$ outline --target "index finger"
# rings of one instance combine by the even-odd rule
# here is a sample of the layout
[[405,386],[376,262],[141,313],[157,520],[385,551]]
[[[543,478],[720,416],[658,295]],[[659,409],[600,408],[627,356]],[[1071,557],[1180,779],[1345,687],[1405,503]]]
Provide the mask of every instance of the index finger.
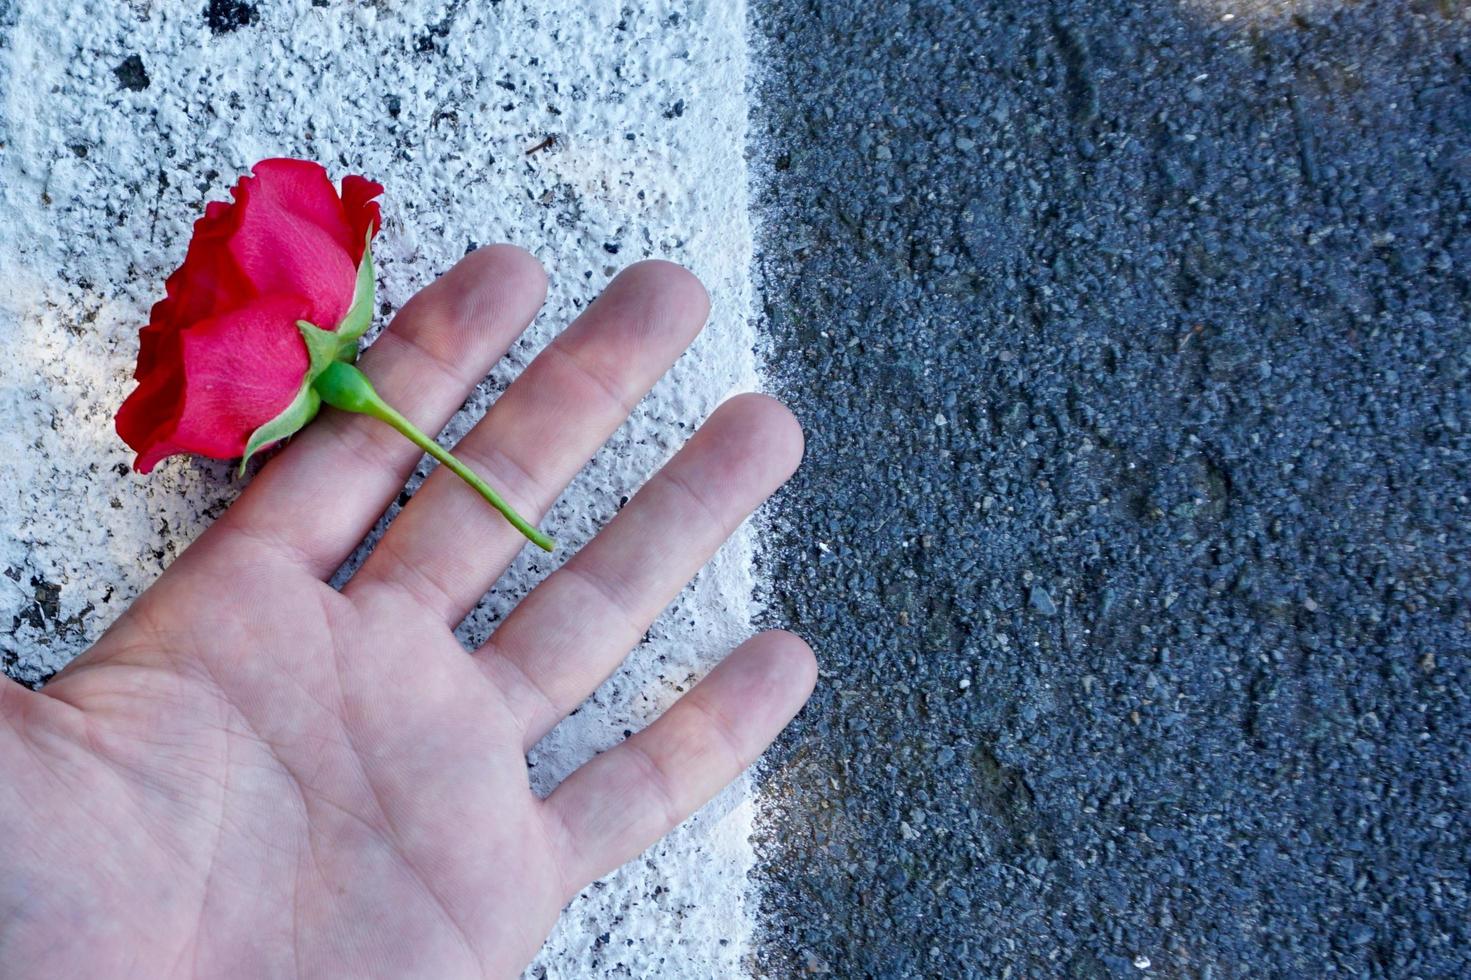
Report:
[[[254,478],[249,488],[200,540],[213,546],[241,538],[267,547],[323,579],[332,574],[401,490],[422,452],[380,420],[326,409]],[[406,304],[390,326],[362,355],[358,364],[387,401],[429,433],[438,432],[537,313],[546,295],[546,277],[535,257],[511,245],[495,245],[472,252]]]

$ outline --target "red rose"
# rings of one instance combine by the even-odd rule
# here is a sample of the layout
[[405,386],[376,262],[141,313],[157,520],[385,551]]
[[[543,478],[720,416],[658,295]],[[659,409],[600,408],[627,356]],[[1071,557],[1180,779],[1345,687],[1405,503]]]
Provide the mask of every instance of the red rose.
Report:
[[339,194],[320,165],[299,159],[262,160],[233,190],[234,203],[212,202],[196,225],[184,263],[166,282],[166,297],[152,308],[149,324],[142,329],[135,379],[140,383],[117,412],[116,430],[138,454],[133,467],[144,474],[168,455],[190,452],[216,458],[242,457],[241,470],[254,452],[289,436],[311,421],[323,403],[382,420],[463,479],[534,543],[550,552],[555,544],[511,508],[486,482],[384,401],[356,366],[359,339],[372,321],[374,282],[370,242],[380,228],[379,185],[360,176],[345,177]]
[[[137,453],[134,469],[146,473],[162,458],[186,451],[216,458],[234,458],[290,434],[310,420],[320,403],[304,384],[316,362],[298,320],[326,331],[337,331],[355,302],[361,265],[367,267],[368,307],[371,303],[371,265],[364,261],[368,243],[380,227],[379,184],[358,176],[344,177],[340,195],[320,165],[303,160],[273,159],[260,162],[232,190],[233,203],[211,202],[196,226],[183,264],[166,282],[166,297],[152,308],[149,324],[142,329],[135,377],[139,384],[116,414],[117,431]],[[350,339],[353,345],[372,314],[369,308]]]

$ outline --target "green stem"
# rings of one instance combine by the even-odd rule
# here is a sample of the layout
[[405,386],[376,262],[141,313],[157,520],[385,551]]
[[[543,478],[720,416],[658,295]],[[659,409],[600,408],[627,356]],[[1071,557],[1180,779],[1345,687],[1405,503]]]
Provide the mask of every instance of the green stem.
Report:
[[488,484],[453,455],[423,433],[379,396],[367,377],[352,364],[335,360],[312,384],[324,402],[342,410],[371,416],[388,424],[457,475],[473,488],[529,540],[545,551],[552,552],[556,543],[515,512]]

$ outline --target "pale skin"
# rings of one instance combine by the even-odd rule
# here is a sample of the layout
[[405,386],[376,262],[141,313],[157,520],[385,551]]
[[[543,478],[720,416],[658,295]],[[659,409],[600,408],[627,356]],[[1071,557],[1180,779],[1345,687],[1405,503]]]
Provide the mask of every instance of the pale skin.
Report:
[[[811,650],[792,634],[770,631],[743,644],[650,726],[585,764],[543,800],[530,790],[524,754],[616,668],[664,607],[745,517],[794,471],[802,452],[802,434],[788,411],[762,395],[727,401],[595,539],[532,592],[477,650],[467,651],[451,633],[526,542],[452,473],[435,470],[355,576],[339,592],[325,583],[401,489],[421,453],[380,421],[327,410],[261,471],[244,493],[89,650],[38,693],[0,679],[0,975],[23,977],[514,977],[536,953],[566,903],[591,882],[635,857],[746,768],[807,699],[817,674]],[[523,514],[539,516],[699,331],[709,306],[696,278],[666,262],[630,267],[540,355],[455,450]],[[539,310],[547,282],[536,260],[520,249],[499,245],[474,252],[408,304],[359,363],[386,399],[427,430],[438,430]]]

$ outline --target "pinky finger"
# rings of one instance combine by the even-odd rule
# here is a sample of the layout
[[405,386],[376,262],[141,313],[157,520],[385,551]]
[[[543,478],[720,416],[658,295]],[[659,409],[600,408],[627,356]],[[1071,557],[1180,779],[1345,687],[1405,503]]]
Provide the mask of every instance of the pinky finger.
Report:
[[545,800],[563,858],[564,880],[577,889],[631,860],[689,816],[752,763],[806,701],[816,680],[816,665],[810,648],[793,634],[773,630],[748,640],[652,725],[583,765]]

